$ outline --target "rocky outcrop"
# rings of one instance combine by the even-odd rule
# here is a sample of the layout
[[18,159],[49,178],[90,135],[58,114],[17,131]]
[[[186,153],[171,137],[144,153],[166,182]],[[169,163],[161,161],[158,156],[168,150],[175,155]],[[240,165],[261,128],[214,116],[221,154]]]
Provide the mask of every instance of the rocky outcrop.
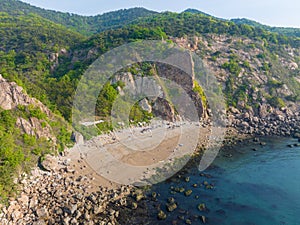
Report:
[[176,63],[176,65],[181,65],[181,63],[183,63],[185,71],[172,65],[169,65],[161,63],[156,63],[156,67],[158,75],[161,77],[174,82],[184,89],[188,94],[193,88],[194,86],[194,80],[193,71],[190,69],[194,67],[193,66],[189,56],[182,58],[182,60],[186,60],[185,61],[180,63],[180,64],[175,62],[177,61],[174,59],[174,63]]
[[32,136],[36,136],[38,138],[43,138],[43,137],[53,141],[54,143],[56,142],[56,138],[53,134],[52,129],[49,125],[50,124],[45,123],[41,120],[38,119],[34,117],[29,118],[28,120],[21,117],[19,117],[16,122],[16,126],[20,128],[25,133]]
[[[235,37],[228,35],[207,34],[209,35],[199,37],[173,38],[171,39],[180,46],[188,49],[199,55],[210,71],[215,75],[222,86],[227,98],[232,100],[228,112],[228,126],[234,127],[241,133],[256,135],[265,135],[298,136],[300,124],[299,111],[299,100],[296,99],[299,94],[299,67],[297,58],[300,54],[299,49],[288,47],[284,51],[276,53],[276,58],[269,57],[268,54],[273,51],[271,42],[268,47],[264,42],[245,37]],[[188,82],[184,77],[183,82],[187,84]],[[226,66],[230,64],[230,69]]]
[[[9,82],[0,75],[0,108],[7,110],[15,110],[19,106],[32,107],[38,109],[49,118],[52,118],[53,116],[50,110],[38,100],[34,98],[29,97],[25,92],[22,87],[18,86],[15,82]],[[51,126],[44,120],[33,117],[26,118],[18,117],[16,122],[16,126],[20,128],[23,133],[40,138],[45,138],[52,141],[54,143],[56,143],[56,138],[53,133]]]
[[25,92],[22,87],[18,86],[15,82],[8,82],[7,80],[3,78],[1,74],[0,75],[0,107],[5,110],[10,110],[15,108],[19,105],[25,106],[32,105],[33,105],[40,108],[42,112],[46,113],[49,117],[50,114],[50,110],[39,101],[36,99],[29,97]]
[[194,51],[198,50],[198,48],[199,38],[196,36],[191,39],[193,40],[189,40],[188,38],[180,37],[182,38],[171,38],[173,42],[180,46],[181,47],[188,49],[192,50],[190,51]]
[[167,100],[161,98],[157,98],[154,103],[153,108],[154,115],[155,115],[163,119],[164,120],[174,122],[176,119],[176,117],[174,109]]
[[139,103],[139,106],[145,111],[149,113],[153,112],[152,111],[152,107],[147,99],[148,98],[146,98],[142,99]]
[[84,143],[84,139],[83,135],[78,132],[73,132],[71,138],[76,144],[80,145]]
[[54,71],[59,65],[59,57],[62,56],[66,56],[68,55],[68,51],[66,49],[62,48],[59,52],[57,52],[49,54],[49,62],[52,63],[51,67],[51,71]]
[[[191,70],[193,63],[189,55],[185,57],[179,59],[174,56],[174,59],[169,59],[177,65],[182,65],[183,70],[172,65],[168,65],[163,63],[155,63],[152,68],[156,71],[156,75],[150,76],[133,75],[129,72],[118,73],[111,81],[114,85],[119,81],[126,85],[124,88],[118,87],[117,89],[121,96],[128,92],[136,97],[139,96],[147,96],[147,98],[139,99],[139,104],[142,109],[148,112],[153,112],[154,116],[160,117],[166,120],[174,122],[174,121],[182,119],[182,115],[184,115],[185,119],[190,119],[195,117],[193,115],[189,116],[185,109],[189,109],[190,106],[185,107],[185,104],[190,104],[187,101],[186,96],[190,97],[193,101],[199,116],[197,117],[202,118],[205,114],[206,116],[201,97],[199,94],[194,92],[194,77],[193,70]],[[180,92],[179,88],[183,90],[186,95],[179,95],[175,97],[173,95],[173,99],[169,97],[167,92],[173,88]],[[174,82],[165,87],[165,86],[169,81]]]

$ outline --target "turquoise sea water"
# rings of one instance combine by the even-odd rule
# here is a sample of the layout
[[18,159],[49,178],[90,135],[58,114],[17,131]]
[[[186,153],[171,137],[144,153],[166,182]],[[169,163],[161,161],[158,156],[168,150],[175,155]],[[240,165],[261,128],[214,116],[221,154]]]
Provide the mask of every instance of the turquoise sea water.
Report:
[[[207,220],[205,224],[222,225],[279,225],[283,224],[296,225],[300,224],[300,146],[287,147],[291,144],[294,145],[300,144],[297,139],[265,138],[262,141],[267,144],[264,146],[252,142],[240,145],[228,150],[223,150],[210,168],[201,174],[195,167],[181,173],[181,175],[163,183],[153,186],[149,194],[154,191],[160,194],[156,201],[150,202],[154,207],[162,209],[167,215],[167,219],[162,221],[156,219],[156,215],[157,211],[153,210],[149,224],[185,224],[190,222],[193,224],[202,224],[200,216],[205,216]],[[168,197],[173,197],[179,208],[171,212],[166,211],[166,205]],[[191,196],[185,196],[184,192],[179,192],[177,188],[183,188],[186,190],[192,190]],[[206,207],[206,211],[200,211],[197,207],[200,203],[204,203]],[[207,183],[214,187],[211,189],[207,189]],[[224,157],[224,155],[228,155],[230,151],[230,157]]]

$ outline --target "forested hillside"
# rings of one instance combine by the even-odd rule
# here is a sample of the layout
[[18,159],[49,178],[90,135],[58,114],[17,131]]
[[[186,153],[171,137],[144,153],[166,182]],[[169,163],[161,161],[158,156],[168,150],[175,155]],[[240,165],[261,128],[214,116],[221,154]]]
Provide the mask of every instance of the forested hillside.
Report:
[[[271,71],[282,70],[272,66],[271,64],[292,58],[289,63],[298,63],[297,54],[292,57],[285,54],[286,49],[299,47],[299,39],[270,32],[264,29],[242,24],[236,24],[230,21],[217,19],[205,14],[192,12],[179,13],[168,12],[141,19],[135,24],[108,31],[86,38],[77,33],[55,24],[36,15],[32,14],[25,16],[13,16],[3,13],[3,25],[11,28],[2,30],[4,39],[2,46],[5,62],[2,71],[3,76],[24,85],[28,92],[54,108],[58,109],[68,121],[71,115],[72,97],[76,89],[77,84],[81,76],[87,68],[96,58],[110,49],[139,39],[165,39],[177,37],[183,37],[188,40],[195,36],[200,37],[208,43],[213,42],[213,36],[231,36],[233,40],[243,39],[247,38],[252,44],[253,48],[262,53],[256,55],[262,66],[258,65],[257,72],[269,70],[270,78],[274,75]],[[235,73],[242,71],[244,66],[244,62],[240,62],[235,53],[223,56],[229,59],[229,64],[214,65],[230,72]],[[248,49],[241,41],[239,49],[229,43],[225,52],[244,51],[247,55]],[[198,51],[201,56],[211,55],[214,61],[221,53],[209,51],[201,47]],[[288,81],[294,92],[289,96],[285,96],[291,99],[298,99],[297,82]],[[230,76],[231,82],[235,83],[237,76]],[[196,45],[205,45],[199,41]],[[236,102],[236,100],[229,100],[229,102]],[[275,59],[275,54],[280,57]],[[235,96],[240,94],[230,93]],[[13,22],[17,25],[12,26]],[[259,47],[260,43],[264,44]]]
[[[93,16],[85,16],[69,13],[64,13],[51,10],[47,10],[16,0],[0,0],[0,11],[9,13],[11,15],[21,15],[19,14],[27,15],[32,13],[36,14],[53,22],[64,26],[78,32],[88,36],[89,35],[112,29],[118,28],[130,24],[136,24],[141,19],[157,15],[159,13],[142,8],[134,8],[115,11]],[[242,19],[232,19],[231,21],[238,25],[242,24],[260,28],[269,31],[288,36],[293,36],[300,37],[300,29],[296,28],[272,27],[244,18]],[[194,9],[189,8],[184,11],[189,13],[198,14],[215,18],[204,12]],[[217,19],[226,21],[226,19],[216,18]]]
[[256,38],[265,39],[270,42],[276,44],[288,44],[294,47],[298,47],[300,44],[300,38],[288,37],[284,35],[268,31],[259,27],[250,26],[246,24],[235,24],[234,22],[220,19],[216,18],[200,13],[174,13],[169,12],[167,13],[163,13],[153,17],[141,19],[138,24],[149,27],[156,26],[162,27],[165,32],[169,35],[180,37],[184,35],[201,35],[209,33],[220,34],[226,34],[236,36],[246,36],[250,38]]
[[65,146],[72,143],[70,139],[71,131],[70,125],[60,116],[53,113],[44,105],[36,99],[29,97],[23,89],[13,82],[9,82],[0,75],[0,163],[0,202],[12,194],[17,190],[17,183],[14,179],[24,172],[28,172],[32,166],[36,165],[38,160],[42,160],[45,154],[57,154],[64,151]]
[[264,25],[255,21],[243,18],[244,19],[234,19],[230,20],[237,24],[246,24],[252,26],[257,27],[273,32],[282,34],[287,36],[291,36],[300,37],[300,29],[298,28],[293,28],[279,27],[275,27]]
[[[276,33],[281,34],[288,36],[300,37],[300,28],[284,27],[274,27],[266,25],[260,23],[249,19],[243,18],[238,18],[229,20],[233,22],[238,25],[244,24],[242,25],[249,25],[253,27],[261,28],[268,31]],[[195,9],[188,9],[183,12],[188,12],[196,14],[202,14],[204,15],[211,16],[207,14]],[[217,18],[220,19],[222,18]]]
[[66,27],[85,35],[89,35],[101,32],[110,29],[119,28],[132,22],[140,18],[150,16],[157,13],[143,8],[135,8],[124,10],[120,10],[113,12],[105,13],[101,15],[93,16],[82,16],[74,14],[69,13],[65,13],[42,9],[20,1],[16,0],[0,0],[0,11],[9,13],[11,15],[18,15],[22,14],[27,15],[33,13],[49,20],[55,23],[63,25]]

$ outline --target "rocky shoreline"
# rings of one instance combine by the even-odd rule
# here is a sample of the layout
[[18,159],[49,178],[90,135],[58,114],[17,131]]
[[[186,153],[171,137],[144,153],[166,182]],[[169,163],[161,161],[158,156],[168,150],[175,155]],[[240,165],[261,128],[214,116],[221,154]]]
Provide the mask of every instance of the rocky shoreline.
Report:
[[[135,214],[142,216],[146,216],[146,205],[145,201],[138,202],[144,198],[142,191],[132,186],[122,186],[107,188],[100,186],[94,188],[92,192],[88,191],[93,183],[93,176],[83,176],[71,166],[67,162],[65,157],[57,157],[56,166],[50,165],[49,171],[43,171],[37,168],[33,170],[30,176],[24,175],[19,181],[21,188],[18,198],[10,198],[8,206],[0,206],[0,223],[4,225],[23,224],[32,224],[36,225],[51,224],[118,224],[125,224],[130,214],[130,210],[136,210]],[[229,117],[231,123],[227,133],[227,137],[224,141],[224,145],[228,146],[237,144],[242,139],[257,136],[293,136],[296,138],[300,138],[299,124],[300,120],[300,113],[282,116],[284,115],[274,113],[262,118],[247,116],[250,114],[232,113],[233,116]],[[201,218],[202,222],[205,223],[205,218]],[[163,217],[162,213],[159,217]]]
[[80,175],[69,166],[66,160],[62,161],[58,160],[59,168],[56,168],[51,171],[43,171],[37,168],[31,171],[31,176],[23,175],[21,180],[19,180],[21,191],[18,198],[10,198],[8,206],[1,206],[0,220],[0,224],[5,225],[13,225],[18,224],[20,225],[29,224],[37,225],[52,224],[117,224],[119,214],[116,209],[121,206],[127,205],[126,196],[130,194],[132,187],[126,186],[115,188],[97,187],[98,190],[91,193],[88,191],[94,178]]
[[286,108],[280,110],[278,109],[274,110],[273,108],[271,112],[267,112],[271,110],[265,109],[262,105],[260,108],[259,115],[252,114],[254,112],[249,111],[242,113],[238,110],[234,108],[230,108],[231,114],[229,117],[229,126],[236,129],[241,133],[254,136],[280,136],[287,137],[291,136],[296,138],[300,138],[300,112],[293,112]]

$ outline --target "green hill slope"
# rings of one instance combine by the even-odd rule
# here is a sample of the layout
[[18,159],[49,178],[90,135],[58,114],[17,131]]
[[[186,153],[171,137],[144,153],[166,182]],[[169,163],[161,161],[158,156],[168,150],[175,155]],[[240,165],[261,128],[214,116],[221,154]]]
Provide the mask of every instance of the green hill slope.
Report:
[[243,18],[241,19],[234,19],[230,20],[237,24],[244,24],[249,25],[254,27],[258,27],[269,31],[274,32],[288,36],[300,37],[300,29],[298,28],[277,27],[274,27],[262,24],[255,21]]
[[95,16],[83,16],[74,14],[58,12],[51,10],[45,10],[17,0],[0,0],[0,11],[9,13],[11,15],[18,15],[22,14],[27,15],[31,13],[34,13],[55,23],[63,25],[73,30],[81,33],[87,35],[98,33],[102,31],[121,27],[134,21],[140,18],[150,16],[157,13],[143,8],[133,8],[124,10],[120,10],[99,15]]
[[[300,37],[300,30],[299,28],[281,27],[274,27],[262,24],[258,22],[244,18],[235,18],[237,19],[233,19],[229,20],[231,21],[238,25],[248,25],[254,27],[260,28],[268,31],[278,33],[278,34],[282,34],[288,36],[296,37]],[[196,9],[188,9],[183,12],[187,12],[195,14],[200,14],[208,16],[211,16],[208,14],[203,12]]]
[[30,95],[34,96],[46,102],[47,98],[44,88],[44,78],[51,73],[51,68],[55,67],[56,61],[59,53],[64,52],[72,46],[80,42],[85,39],[79,34],[73,31],[71,31],[61,25],[52,22],[34,14],[22,15],[11,15],[2,12],[0,15],[0,33],[1,37],[0,50],[0,74],[11,81],[15,81],[26,89]]

